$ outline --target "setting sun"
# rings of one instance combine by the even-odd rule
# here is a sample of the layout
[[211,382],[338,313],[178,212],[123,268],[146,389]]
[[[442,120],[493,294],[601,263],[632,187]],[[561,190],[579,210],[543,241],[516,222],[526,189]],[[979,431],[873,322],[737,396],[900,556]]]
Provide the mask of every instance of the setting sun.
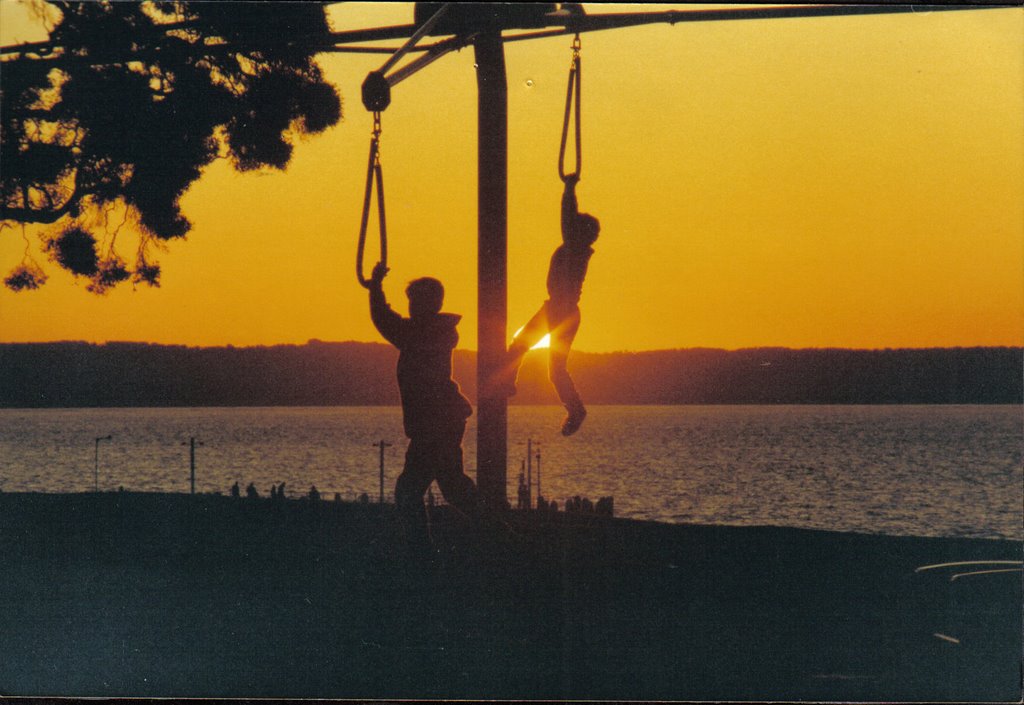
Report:
[[[529,349],[533,350],[542,349],[550,347],[550,334],[546,334],[534,345]],[[520,334],[523,330],[523,326],[520,326],[515,332],[512,337],[514,338]]]

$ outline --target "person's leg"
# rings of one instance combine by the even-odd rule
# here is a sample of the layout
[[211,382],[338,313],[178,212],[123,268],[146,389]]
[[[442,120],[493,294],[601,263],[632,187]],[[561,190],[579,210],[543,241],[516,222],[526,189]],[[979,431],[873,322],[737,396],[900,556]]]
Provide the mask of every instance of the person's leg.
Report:
[[507,396],[515,395],[518,371],[527,352],[549,332],[548,311],[548,302],[545,302],[529,321],[524,326],[515,337],[510,345],[502,372],[502,392]]
[[549,352],[549,377],[558,394],[560,400],[567,408],[571,405],[576,405],[580,403],[579,395],[567,370],[567,359],[579,327],[580,321],[579,309],[575,309],[552,327]]
[[433,479],[433,468],[431,444],[420,439],[411,439],[407,449],[403,471],[396,480],[395,491],[395,500],[397,511],[405,529],[407,539],[412,547],[425,548],[430,546],[429,529],[423,497]]
[[548,301],[545,301],[535,314],[523,327],[515,337],[510,347],[519,349],[528,350],[534,345],[538,343],[549,331]]
[[580,311],[576,307],[572,312],[561,318],[551,331],[551,339],[549,353],[549,377],[561,401],[567,410],[568,414],[562,425],[562,435],[572,435],[581,425],[586,415],[586,411],[567,368],[568,356],[580,324]]
[[435,454],[437,483],[446,501],[460,511],[472,518],[476,518],[481,511],[479,493],[475,484],[464,472],[462,441],[465,425],[460,429],[454,430],[438,440]]
[[490,551],[495,548],[491,542],[498,541],[502,547],[497,550],[506,550],[510,548],[507,541],[521,539],[504,518],[507,506],[493,506],[485,502],[473,480],[465,474],[463,466],[463,454],[461,444],[464,427],[456,434],[452,434],[439,450],[437,457],[438,461],[436,479],[447,502],[472,522],[474,541],[484,540],[484,546],[491,546]]

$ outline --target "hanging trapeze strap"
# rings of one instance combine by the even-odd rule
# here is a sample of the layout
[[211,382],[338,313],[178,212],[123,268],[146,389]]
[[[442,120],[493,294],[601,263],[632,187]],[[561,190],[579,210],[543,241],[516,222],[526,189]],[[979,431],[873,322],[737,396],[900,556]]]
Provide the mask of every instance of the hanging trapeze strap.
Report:
[[[580,50],[581,46],[580,35],[576,34],[572,47],[573,51],[572,62],[569,75],[563,124],[561,138],[558,169],[560,178],[565,181],[568,176],[573,175],[578,178],[581,174],[582,162],[581,115],[581,85],[582,79]],[[565,155],[570,119],[571,115],[573,119],[575,128],[575,171],[568,175],[565,170]]]
[[371,281],[364,276],[363,269],[366,235],[374,186],[376,185],[377,195],[380,247],[379,265],[387,266],[387,244],[383,176],[379,152],[381,129],[381,112],[387,108],[391,100],[391,87],[450,51],[460,48],[465,42],[450,40],[438,43],[428,49],[425,55],[409,63],[389,76],[387,72],[425,36],[429,34],[435,25],[446,13],[454,3],[445,3],[412,35],[404,45],[391,56],[379,70],[370,72],[361,87],[364,107],[373,113],[373,130],[370,148],[357,252],[356,272],[359,283],[368,289]]
[[370,280],[364,277],[363,267],[365,244],[370,211],[370,206],[375,184],[377,193],[380,252],[380,261],[386,268],[387,262],[387,239],[384,196],[383,175],[380,159],[379,148],[381,131],[380,112],[373,112],[374,122],[369,154],[366,182],[357,251],[356,273],[359,282],[363,287],[368,288]]

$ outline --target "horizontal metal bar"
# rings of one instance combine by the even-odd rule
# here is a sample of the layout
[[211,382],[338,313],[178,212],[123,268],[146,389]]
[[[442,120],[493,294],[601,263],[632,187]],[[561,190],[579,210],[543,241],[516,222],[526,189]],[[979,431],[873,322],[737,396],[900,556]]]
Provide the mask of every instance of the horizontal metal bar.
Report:
[[[395,47],[365,47],[343,46],[327,46],[318,50],[327,53],[347,53],[380,54],[392,54],[399,48]],[[410,51],[425,51],[425,49],[414,49]]]
[[[412,24],[327,33],[319,42],[327,45],[396,39],[406,39],[412,36],[417,30],[417,26]],[[10,53],[31,52],[47,49],[55,45],[48,40],[42,41],[0,46],[0,53]],[[168,25],[168,30],[182,28],[176,25],[172,27]],[[162,25],[157,27],[163,29]]]
[[[701,10],[671,10],[655,12],[594,14],[588,15],[550,15],[551,27],[563,27],[563,30],[541,31],[503,37],[505,41],[519,41],[525,39],[549,37],[566,33],[585,32],[658,23],[668,23],[800,18],[895,14],[919,14],[946,11],[963,11],[987,9],[1005,9],[1018,7],[1014,4],[980,2],[972,4],[947,4],[899,5],[895,4],[759,6]],[[403,25],[348,32],[332,33],[331,39],[350,43],[380,39],[407,37],[417,30],[415,25]]]
[[417,30],[416,25],[410,24],[406,25],[400,25],[329,33],[327,36],[332,43],[354,43],[392,39],[406,39],[412,36]]
[[[1014,4],[978,2],[972,4],[945,4],[903,5],[891,4],[765,6],[702,10],[672,10],[656,12],[595,14],[591,15],[550,15],[551,26],[565,28],[503,37],[503,41],[520,41],[525,39],[549,37],[568,33],[596,31],[659,23],[697,22],[876,15],[887,14],[919,14],[948,11],[966,11],[990,9],[1008,9],[1020,7]],[[406,39],[417,33],[418,25],[409,24],[330,33],[316,42],[319,51],[336,51],[338,45],[393,39]],[[43,51],[59,46],[45,41],[0,47],[1,54]]]
[[532,39],[537,39],[570,35],[576,33],[572,30],[561,28],[557,29],[541,30],[519,34],[507,35],[503,35],[503,41],[506,43]]
[[865,5],[824,5],[768,6],[704,10],[670,11],[639,13],[623,13],[570,16],[565,19],[566,30],[585,32],[663,22],[669,23],[772,19],[804,18],[890,14],[919,14],[943,11],[959,11],[981,9],[1006,9],[1014,5],[979,4],[975,5],[952,4],[930,5],[869,4]]
[[[541,30],[516,34],[505,34],[502,39],[505,43],[534,39],[550,38],[594,31],[659,23],[674,24],[678,22],[715,21],[762,19],[779,19],[809,17],[848,16],[876,14],[911,13],[919,14],[935,10],[1003,9],[1014,6],[991,3],[983,5],[967,6],[963,5],[889,6],[880,5],[862,6],[818,6],[739,8],[720,10],[668,11],[655,13],[633,13],[581,16],[569,18],[564,28]],[[780,14],[773,14],[774,10],[785,10]]]

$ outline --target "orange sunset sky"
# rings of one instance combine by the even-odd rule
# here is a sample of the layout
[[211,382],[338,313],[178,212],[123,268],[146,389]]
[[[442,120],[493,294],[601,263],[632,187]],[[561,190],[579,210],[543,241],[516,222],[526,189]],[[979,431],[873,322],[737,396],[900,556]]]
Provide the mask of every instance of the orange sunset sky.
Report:
[[[689,347],[906,347],[1024,345],[1024,10],[1018,8],[904,15],[676,24],[594,32],[583,36],[584,171],[579,190],[581,208],[598,216],[603,225],[581,301],[583,322],[574,348],[591,352]],[[371,119],[359,101],[359,85],[384,56],[332,54],[319,62],[344,99],[344,118],[334,129],[298,142],[288,171],[236,174],[225,161],[212,165],[182,201],[194,230],[157,257],[163,268],[161,288],[122,286],[97,297],[40,253],[37,225],[24,228],[31,253],[51,277],[39,291],[0,291],[0,342],[129,340],[192,345],[304,343],[307,339],[379,341],[353,270]],[[416,276],[435,275],[448,287],[446,310],[463,314],[460,348],[476,347],[476,86],[471,48],[443,58],[398,86],[383,121],[391,274],[385,284],[390,299],[404,312],[403,285]],[[507,44],[509,99],[509,334],[529,317],[544,297],[549,255],[558,242],[560,184],[556,168],[571,37]],[[412,22],[412,3],[345,3],[330,10],[335,30]],[[2,44],[40,38],[14,0],[0,0]],[[21,262],[26,244],[20,228],[0,231],[0,274]],[[587,6],[591,13],[624,10],[631,6]]]

